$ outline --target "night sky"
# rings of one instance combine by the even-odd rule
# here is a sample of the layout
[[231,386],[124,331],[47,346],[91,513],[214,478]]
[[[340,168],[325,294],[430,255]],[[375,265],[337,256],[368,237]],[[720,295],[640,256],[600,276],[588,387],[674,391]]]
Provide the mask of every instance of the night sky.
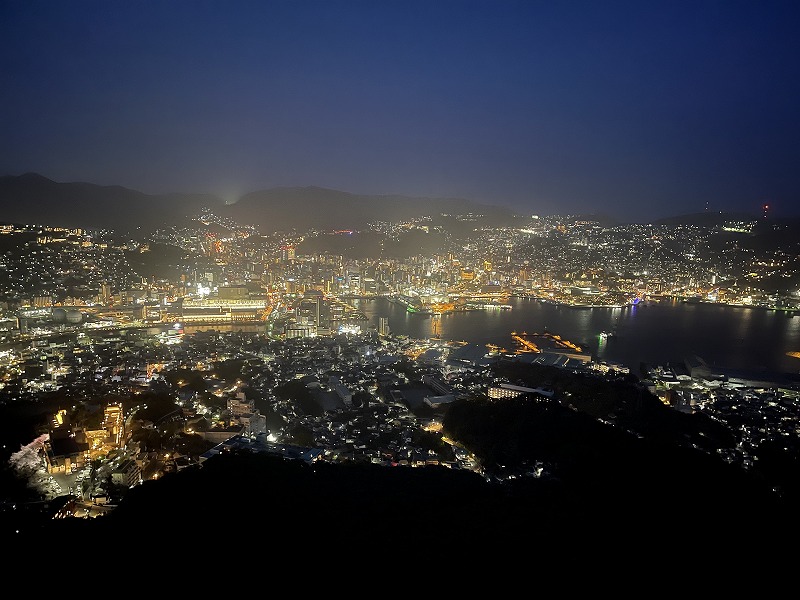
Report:
[[57,181],[120,185],[148,193],[211,192],[232,200],[249,191],[280,186],[319,186],[361,194],[459,197],[540,215],[594,213],[635,221],[713,210],[758,213],[765,202],[774,216],[800,216],[800,2],[679,1],[647,2],[464,0],[346,1],[58,0],[1,0],[0,9],[0,176],[36,172]]

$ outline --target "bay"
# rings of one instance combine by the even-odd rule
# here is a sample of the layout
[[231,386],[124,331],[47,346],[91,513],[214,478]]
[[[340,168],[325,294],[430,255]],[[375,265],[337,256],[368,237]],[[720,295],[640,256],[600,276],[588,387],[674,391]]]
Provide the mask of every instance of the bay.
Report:
[[[490,344],[513,351],[515,347],[511,332],[556,334],[587,349],[598,360],[625,365],[638,375],[641,362],[656,365],[674,364],[694,355],[716,367],[798,374],[800,359],[786,354],[800,351],[800,315],[767,309],[720,305],[707,303],[649,302],[618,308],[594,307],[572,307],[544,302],[530,298],[510,298],[510,310],[490,309],[448,313],[438,316],[408,313],[403,306],[381,298],[352,300],[353,304],[369,318],[371,326],[377,327],[379,317],[387,317],[391,333],[418,339],[437,338],[483,345]],[[616,334],[603,341],[599,334],[603,331],[612,331]]]

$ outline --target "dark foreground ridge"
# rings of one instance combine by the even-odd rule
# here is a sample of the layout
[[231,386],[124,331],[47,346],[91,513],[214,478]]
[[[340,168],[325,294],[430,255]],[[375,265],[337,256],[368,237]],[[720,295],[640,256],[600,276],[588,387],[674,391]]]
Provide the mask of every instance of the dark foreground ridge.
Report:
[[621,537],[641,548],[672,541],[702,540],[703,547],[780,539],[791,534],[779,505],[736,482],[734,478],[710,479],[711,471],[686,465],[692,474],[657,485],[651,475],[627,473],[628,483],[622,486],[619,474],[611,474],[606,486],[601,472],[578,483],[530,478],[491,483],[478,474],[435,466],[415,468],[352,464],[309,463],[245,451],[223,453],[195,467],[135,487],[109,515],[92,519],[53,519],[15,541],[49,544],[56,540],[157,540],[210,545],[243,538],[276,548],[299,551],[344,543],[357,551],[395,550],[437,544],[474,550],[525,544],[540,547],[544,544],[595,546]]
[[[501,549],[561,549],[572,553],[605,552],[609,543],[624,544],[626,553],[650,550],[657,555],[677,546],[686,551],[737,551],[744,557],[796,543],[798,482],[794,455],[760,447],[752,470],[724,461],[715,449],[731,447],[736,438],[726,426],[702,413],[687,414],[670,408],[635,382],[624,379],[601,379],[514,363],[497,366],[495,376],[532,386],[545,380],[564,401],[535,395],[494,401],[484,396],[447,403],[441,416],[442,432],[477,458],[482,474],[446,461],[425,466],[391,466],[352,459],[335,462],[295,458],[257,450],[257,444],[228,446],[200,463],[129,488],[110,513],[92,518],[45,518],[47,513],[35,513],[35,519],[1,523],[3,540],[14,548],[53,549],[66,541],[83,548],[96,543],[141,557],[160,545],[181,552],[247,543],[266,553],[347,552],[397,557],[399,552],[442,551],[486,554]],[[3,516],[19,516],[17,511],[4,511]]]

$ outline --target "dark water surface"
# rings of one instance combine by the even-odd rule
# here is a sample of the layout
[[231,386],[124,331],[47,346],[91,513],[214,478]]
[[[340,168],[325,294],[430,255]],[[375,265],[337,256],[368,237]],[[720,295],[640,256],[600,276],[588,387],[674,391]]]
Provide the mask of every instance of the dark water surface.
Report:
[[[415,338],[432,338],[438,334],[441,339],[479,344],[494,344],[512,351],[515,346],[510,332],[555,333],[577,344],[585,345],[597,359],[624,364],[637,373],[641,362],[657,365],[680,361],[691,355],[699,356],[712,366],[796,373],[800,370],[800,359],[786,354],[800,351],[800,315],[758,308],[733,307],[700,303],[649,303],[621,308],[573,308],[526,298],[510,298],[511,310],[492,309],[444,314],[436,317],[409,313],[400,305],[379,298],[351,301],[370,318],[370,324],[377,326],[379,316],[388,317],[391,332]],[[615,331],[616,335],[604,341],[598,335],[604,330]]]

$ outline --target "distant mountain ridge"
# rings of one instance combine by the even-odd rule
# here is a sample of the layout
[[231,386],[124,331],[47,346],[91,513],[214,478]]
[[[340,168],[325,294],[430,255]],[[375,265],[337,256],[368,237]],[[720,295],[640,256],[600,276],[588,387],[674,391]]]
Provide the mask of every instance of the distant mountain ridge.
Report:
[[442,213],[479,213],[504,221],[512,216],[512,211],[502,207],[477,204],[471,201],[455,198],[421,198],[392,195],[379,196],[361,195],[319,187],[280,187],[247,193],[235,203],[227,204],[221,197],[211,194],[172,194],[152,195],[119,186],[103,186],[85,182],[60,183],[36,173],[27,173],[19,176],[0,176],[0,222],[45,225],[61,227],[105,228],[127,233],[144,232],[171,225],[186,226],[190,218],[206,208],[240,223],[252,225],[265,232],[293,229],[357,229],[365,227],[371,221],[395,221]]
[[[206,208],[242,224],[252,225],[264,233],[294,229],[363,229],[369,222],[380,221],[398,222],[426,216],[480,214],[484,224],[499,226],[512,224],[517,215],[509,208],[458,198],[413,197],[398,195],[363,195],[314,186],[298,187],[279,187],[249,192],[233,203],[226,203],[219,195],[196,193],[149,194],[120,186],[104,186],[86,182],[56,182],[35,172],[16,176],[0,176],[0,223],[42,224],[57,227],[111,229],[121,233],[144,234],[167,226],[189,226],[191,218],[200,214]],[[717,226],[726,221],[759,219],[758,215],[735,213],[706,212],[659,219],[652,224],[675,226],[680,225]],[[604,226],[619,224],[616,219],[591,215],[587,219],[601,221]],[[798,219],[785,221],[794,230]]]
[[0,221],[9,223],[38,224],[58,227],[108,229],[133,233],[138,229],[150,230],[157,226],[184,221],[188,215],[195,214],[204,206],[221,203],[217,196],[198,194],[181,194],[151,195],[119,186],[104,186],[83,182],[58,183],[34,172],[17,176],[0,176]]

